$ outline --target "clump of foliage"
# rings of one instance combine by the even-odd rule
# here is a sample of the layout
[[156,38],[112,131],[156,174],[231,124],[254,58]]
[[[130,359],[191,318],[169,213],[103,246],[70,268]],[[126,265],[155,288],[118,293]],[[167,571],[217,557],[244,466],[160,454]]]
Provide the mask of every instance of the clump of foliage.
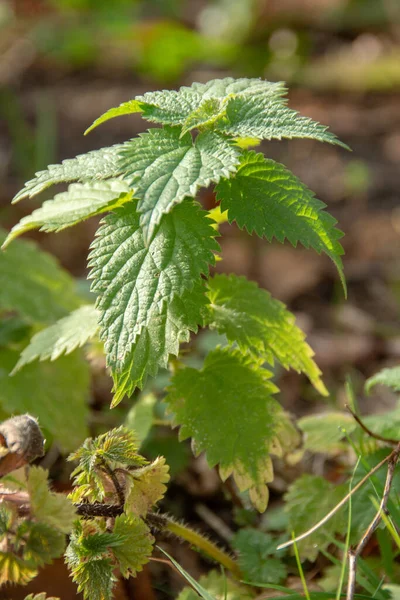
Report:
[[[221,250],[217,241],[219,225],[226,221],[270,241],[288,242],[325,253],[335,264],[345,292],[339,229],[323,203],[286,167],[250,149],[264,139],[308,138],[346,147],[325,127],[287,107],[284,84],[252,79],[226,78],[171,91],[149,92],[103,114],[87,131],[111,118],[136,113],[158,126],[125,143],[87,153],[37,173],[15,197],[14,202],[37,195],[55,184],[69,183],[68,189],[43,203],[2,238],[5,251],[0,257],[0,280],[13,275],[0,289],[2,320],[0,343],[5,373],[1,373],[0,404],[5,413],[27,410],[39,416],[44,427],[56,438],[62,450],[73,451],[86,435],[88,367],[82,360],[82,347],[89,344],[97,353],[102,343],[113,382],[113,408],[140,388],[163,367],[170,369],[169,382],[162,400],[170,424],[179,427],[180,440],[191,438],[195,455],[205,451],[209,466],[218,466],[222,481],[231,476],[259,513],[268,507],[268,485],[273,479],[272,456],[282,457],[300,443],[300,433],[277,399],[278,387],[272,379],[274,364],[305,374],[319,393],[328,395],[305,336],[286,307],[254,282],[232,274],[209,274]],[[78,462],[71,499],[82,518],[74,522],[66,557],[75,579],[88,598],[110,598],[115,566],[125,576],[134,575],[151,556],[154,530],[166,530],[189,540],[237,575],[260,585],[284,582],[288,568],[267,530],[243,529],[231,544],[239,557],[237,563],[195,533],[151,512],[163,495],[168,476],[164,458],[146,464],[128,430],[118,429],[84,443],[73,456]],[[90,277],[96,302],[92,305],[54,261],[30,243],[12,240],[33,228],[53,233],[105,212],[89,254]],[[325,480],[304,475],[290,488],[287,498],[288,528],[302,531],[319,513],[324,514],[345,494],[347,486],[336,490]],[[189,366],[179,355],[180,345],[201,327],[216,331],[225,342],[209,351],[202,366]],[[318,451],[329,439],[336,448],[344,436],[337,436],[338,415],[327,417],[323,431],[313,420],[300,422],[310,451]],[[301,545],[304,555],[312,561],[347,524],[340,512],[319,534],[318,540]],[[231,583],[223,596],[224,578],[211,574],[206,581],[217,597],[253,598],[253,590]],[[145,437],[151,425],[156,400],[144,394],[138,400]],[[218,207],[207,213],[196,198],[200,189],[214,183]],[[47,409],[66,390],[71,427],[59,423],[65,416],[61,400],[57,411]],[[48,392],[27,406],[26,389],[36,384],[40,395],[44,381]],[[184,592],[181,598],[191,598],[192,592]]]

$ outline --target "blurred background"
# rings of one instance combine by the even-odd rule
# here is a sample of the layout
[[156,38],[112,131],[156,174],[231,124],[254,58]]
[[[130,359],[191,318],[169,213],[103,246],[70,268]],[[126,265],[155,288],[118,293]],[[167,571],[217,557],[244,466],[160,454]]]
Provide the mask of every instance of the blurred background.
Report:
[[[39,203],[32,199],[11,207],[11,198],[34,173],[52,163],[133,137],[147,126],[138,116],[121,117],[104,124],[85,138],[82,133],[102,112],[148,90],[176,87],[220,77],[257,77],[288,82],[290,107],[329,126],[354,152],[349,153],[340,148],[309,141],[271,142],[262,144],[261,151],[287,165],[324,201],[344,232],[345,270],[350,292],[345,302],[334,267],[327,258],[291,245],[269,244],[226,224],[221,227],[223,258],[217,269],[242,274],[260,283],[295,312],[299,324],[307,333],[331,396],[327,401],[332,407],[342,407],[345,401],[345,379],[350,376],[364,412],[387,409],[395,404],[391,392],[380,390],[379,400],[362,396],[362,382],[380,368],[400,362],[400,0],[0,0],[0,223],[8,229]],[[77,277],[85,279],[87,250],[97,226],[96,218],[59,234],[31,234],[45,249],[55,254],[64,266]],[[327,407],[297,374],[283,372],[280,382],[282,404],[299,415]],[[199,460],[182,474],[187,458],[177,452],[174,467],[193,499],[211,497],[220,484]],[[110,384],[107,377],[98,377],[93,389],[93,406],[108,407]],[[202,195],[206,208],[214,207],[212,189]],[[214,341],[208,338],[198,342],[198,353]]]

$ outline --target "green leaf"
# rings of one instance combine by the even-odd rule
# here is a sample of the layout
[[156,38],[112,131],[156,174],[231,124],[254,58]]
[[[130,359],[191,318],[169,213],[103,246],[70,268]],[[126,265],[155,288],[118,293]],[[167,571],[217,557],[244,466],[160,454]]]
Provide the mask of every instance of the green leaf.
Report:
[[383,385],[389,387],[395,391],[400,391],[400,366],[395,366],[397,367],[387,368],[380,371],[368,379],[365,384],[365,391],[369,394],[371,390],[374,386],[378,384]]
[[37,594],[33,594],[33,593],[26,596],[24,600],[59,600],[61,599],[51,596],[53,597],[48,597],[45,592],[44,592]]
[[[54,257],[42,251],[32,242],[18,241],[4,252],[0,252],[0,311],[8,311],[17,312],[31,322],[50,323],[79,307],[82,302],[76,292],[75,283],[70,275],[60,267]],[[6,234],[0,229],[0,243],[5,240]]]
[[169,393],[165,400],[169,409],[174,415],[174,423],[181,426],[180,439],[192,437],[196,454],[206,450],[208,463],[212,467],[219,463],[220,476],[225,481],[232,473],[240,490],[250,490],[250,498],[259,511],[264,511],[268,501],[268,490],[265,484],[273,480],[273,470],[270,454],[282,455],[284,449],[295,442],[297,435],[279,404],[273,397],[277,390],[276,386],[270,381],[271,373],[261,368],[262,359],[257,361],[248,356],[244,356],[237,350],[218,348],[206,357],[203,369],[183,368],[174,375]]
[[[294,531],[295,535],[301,534],[313,526],[329,512],[347,493],[348,489],[346,485],[335,485],[320,477],[306,474],[297,479],[290,487],[285,497],[286,503],[285,511],[289,514],[289,534]],[[299,554],[303,560],[315,561],[319,551],[327,548],[335,534],[342,534],[346,529],[346,515],[342,509],[324,525],[306,538],[298,543]]]
[[226,108],[226,118],[217,123],[218,129],[231,136],[242,138],[250,137],[262,139],[307,138],[338,145],[349,150],[348,146],[342,142],[324,126],[305,116],[301,116],[298,112],[287,107],[285,100],[275,94],[256,94],[254,95],[239,95],[230,100]]
[[116,579],[113,573],[113,566],[110,558],[101,558],[85,562],[81,562],[76,566],[71,569],[73,581],[78,584],[78,592],[82,592],[84,600],[112,600],[113,596],[112,592]]
[[131,512],[140,517],[144,517],[150,509],[162,499],[166,492],[167,488],[165,484],[170,480],[169,467],[165,462],[165,457],[158,457],[155,461],[138,469],[131,473],[131,481],[126,495],[125,510]]
[[128,515],[124,514],[116,517],[113,532],[125,540],[111,549],[118,563],[122,576],[127,578],[131,575],[134,576],[143,569],[143,567],[149,560],[153,550],[154,539],[148,527],[143,520],[133,515]]
[[200,187],[206,187],[212,182],[218,182],[221,177],[228,177],[234,172],[239,160],[240,150],[222,135],[210,131],[198,135],[194,143],[189,132],[181,138],[181,129],[168,127],[164,129],[152,129],[129,142],[120,153],[121,159],[120,165],[125,179],[133,189],[138,200],[138,210],[141,214],[140,221],[143,228],[146,244],[151,238],[164,213],[169,213],[174,205],[179,203],[186,197],[194,197]]
[[58,321],[49,327],[40,331],[32,337],[29,344],[22,352],[20,357],[11,374],[13,375],[25,365],[37,360],[43,361],[48,360],[54,361],[64,354],[69,354],[77,348],[82,346],[97,334],[99,314],[93,305],[85,305],[72,312],[71,314]]
[[148,376],[155,376],[159,368],[167,368],[169,355],[178,355],[180,343],[188,342],[190,338],[190,331],[196,332],[203,319],[203,310],[207,302],[202,284],[198,284],[191,290],[185,291],[181,298],[176,297],[169,303],[165,304],[161,313],[153,315],[148,325],[144,327],[137,337],[126,359],[120,367],[115,369],[112,374],[114,382],[112,407],[116,406],[126,395],[131,396],[136,387],[143,388]]
[[400,423],[400,402],[398,402],[394,410],[383,413],[373,414],[363,417],[364,422],[373,432],[385,437],[395,439],[399,439]]
[[178,91],[168,90],[150,92],[135,98],[141,103],[144,119],[168,125],[184,125],[191,117],[195,118],[204,102],[211,99],[228,100],[238,95],[247,97],[254,95],[263,97],[265,95],[281,98],[285,90],[283,82],[273,83],[259,79],[250,79],[244,78],[236,79],[228,77],[228,78],[212,80],[205,84],[195,82],[189,87],[181,87]]
[[124,182],[120,180],[111,180],[102,182],[82,183],[76,183],[69,186],[68,191],[58,194],[51,200],[44,202],[42,206],[23,218],[18,224],[14,226],[4,243],[3,248],[7,247],[13,239],[32,229],[39,229],[46,232],[57,232],[74,225],[93,216],[108,212],[132,199],[132,193]]
[[106,217],[92,246],[89,265],[91,269],[90,277],[94,280],[92,290],[98,293],[97,306],[101,313],[101,337],[104,341],[109,365],[120,370],[138,336],[151,319],[165,310],[165,305],[191,288],[200,280],[202,274],[207,274],[209,263],[214,264],[214,253],[219,247],[214,238],[216,234],[205,212],[192,202],[186,202],[176,207],[170,214],[164,216],[149,246],[145,245],[142,231],[139,226],[139,215],[130,211],[125,207]]
[[157,397],[151,393],[144,393],[139,396],[135,403],[129,411],[125,419],[124,425],[129,429],[133,431],[140,445],[142,444],[147,437],[153,424],[154,416],[154,409],[157,402]]
[[304,445],[305,449],[313,452],[336,454],[344,449],[344,445],[340,442],[347,434],[351,434],[356,428],[357,424],[351,415],[338,412],[328,412],[319,414],[307,416],[298,420],[297,424],[304,433]]
[[27,521],[23,522],[18,531],[19,535],[24,535],[25,543],[23,554],[24,560],[31,564],[36,568],[51,563],[53,559],[60,557],[64,552],[66,544],[66,536],[61,532],[43,522],[37,523]]
[[210,127],[215,121],[225,113],[226,101],[215,98],[210,98],[204,100],[197,109],[192,112],[183,123],[183,126],[181,136],[190,131],[196,128]]
[[64,160],[61,164],[49,165],[46,170],[36,173],[34,178],[26,183],[24,187],[13,199],[13,204],[27,197],[33,197],[53,185],[60,183],[76,181],[85,181],[102,180],[116,177],[120,175],[119,158],[119,151],[123,148],[123,144],[118,144],[113,146],[89,152],[71,159]]
[[36,416],[44,429],[50,432],[57,442],[62,451],[70,451],[75,448],[84,440],[87,434],[87,425],[88,413],[87,400],[89,393],[89,369],[81,353],[77,351],[68,356],[62,357],[56,362],[52,363],[48,362],[28,365],[12,377],[9,376],[19,357],[19,352],[0,349],[0,407],[10,414],[19,414],[28,413]]
[[256,232],[260,237],[264,237],[271,241],[274,237],[282,244],[286,237],[294,247],[299,242],[306,248],[310,247],[319,253],[324,252],[331,258],[338,270],[344,289],[345,285],[342,262],[340,257],[344,250],[338,241],[343,235],[341,231],[335,228],[336,220],[328,213],[323,210],[325,206],[299,179],[282,165],[253,152],[245,152],[235,177],[221,180],[216,189],[218,199],[221,203],[222,211],[228,210],[229,222],[236,221],[240,228],[246,228],[249,233]]
[[61,532],[68,534],[72,529],[76,514],[75,508],[71,502],[64,494],[51,492],[48,486],[48,472],[40,467],[31,466],[29,472],[27,484],[27,488],[30,496],[32,512],[36,519]]
[[135,100],[131,100],[121,104],[117,107],[112,108],[107,111],[93,122],[93,124],[84,132],[84,136],[101,124],[107,121],[116,117],[136,113],[142,111],[140,103]]
[[282,561],[282,553],[276,552],[277,540],[270,535],[254,529],[242,529],[234,536],[232,544],[235,550],[239,552],[239,557],[238,561],[240,569],[243,574],[243,579],[264,583],[279,583],[286,578],[287,572],[286,566]]
[[[216,571],[210,571],[207,575],[200,577],[199,584],[216,600],[252,600],[255,596],[248,587],[243,586],[222,574]],[[176,600],[198,600],[198,594],[191,588],[185,587]]]
[[321,373],[318,367],[312,359],[314,353],[305,341],[305,335],[295,324],[295,318],[293,314],[286,310],[284,304],[272,298],[268,292],[259,288],[256,283],[248,281],[245,277],[240,277],[233,275],[217,275],[208,280],[208,296],[210,301],[208,323],[211,328],[217,329],[219,333],[225,334],[231,343],[237,342],[242,351],[249,350],[273,366],[275,358],[287,369],[292,368],[299,372],[306,374],[319,392],[324,395],[328,393],[320,377]]

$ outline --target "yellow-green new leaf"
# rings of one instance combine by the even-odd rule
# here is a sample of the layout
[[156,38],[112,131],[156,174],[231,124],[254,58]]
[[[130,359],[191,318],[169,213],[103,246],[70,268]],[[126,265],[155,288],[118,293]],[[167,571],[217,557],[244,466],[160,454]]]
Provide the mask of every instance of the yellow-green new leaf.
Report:
[[217,275],[208,280],[208,295],[210,302],[207,319],[209,326],[226,335],[231,344],[236,342],[243,351],[250,351],[272,365],[276,359],[287,369],[292,368],[301,373],[305,373],[318,391],[324,395],[328,393],[321,379],[321,372],[313,360],[313,351],[305,341],[305,334],[296,326],[294,315],[287,310],[284,304],[272,298],[267,291],[259,288],[256,283],[249,281],[244,277],[232,275]]
[[40,467],[32,466],[29,471],[27,483],[27,488],[30,495],[32,513],[38,521],[45,523],[53,528],[66,534],[71,532],[76,515],[76,510],[72,503],[64,494],[51,492],[48,486],[48,472]]
[[134,576],[143,569],[143,566],[148,563],[153,550],[154,539],[148,527],[143,520],[133,515],[122,514],[116,518],[114,527],[113,534],[121,538],[121,542],[112,547],[112,551],[123,577],[127,578],[131,575]]
[[85,136],[91,131],[103,123],[111,119],[121,116],[135,113],[142,112],[141,104],[135,100],[131,100],[121,104],[117,107],[112,108],[107,111],[93,122],[93,123],[84,133]]
[[153,506],[162,499],[167,489],[166,484],[170,480],[169,471],[169,467],[165,462],[165,457],[158,457],[155,461],[131,473],[131,479],[125,502],[125,510],[133,513],[139,516],[144,517]]

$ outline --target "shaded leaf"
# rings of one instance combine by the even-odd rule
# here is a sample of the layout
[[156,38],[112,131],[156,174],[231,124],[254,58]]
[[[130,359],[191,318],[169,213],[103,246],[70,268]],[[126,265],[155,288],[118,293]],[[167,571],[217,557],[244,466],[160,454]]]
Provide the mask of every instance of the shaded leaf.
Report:
[[284,580],[287,574],[286,566],[282,561],[282,553],[276,552],[277,540],[270,535],[254,529],[242,529],[234,536],[232,544],[234,548],[239,554],[238,563],[245,580],[263,583],[279,583]]
[[[207,575],[200,577],[199,584],[212,595],[215,600],[252,600],[255,596],[248,587],[243,586],[222,574],[216,571],[210,571]],[[185,587],[179,595],[177,600],[197,600],[199,596],[192,588]]]
[[[74,281],[70,275],[60,267],[54,257],[40,250],[33,242],[19,241],[10,246],[5,252],[0,252],[0,310],[18,312],[27,319],[34,322],[50,323],[79,307],[82,302],[77,294]],[[0,243],[5,241],[6,235],[4,231],[0,230]]]
[[60,557],[64,552],[66,544],[66,537],[63,533],[51,526],[42,522],[38,523],[28,522],[24,522],[19,529],[19,534],[24,534],[25,542],[23,557],[27,562],[35,566],[35,568],[51,563],[53,559]]
[[323,210],[325,206],[298,178],[282,165],[255,152],[245,152],[235,178],[221,180],[216,189],[218,199],[223,211],[228,210],[229,222],[236,221],[240,228],[246,228],[249,233],[255,232],[269,241],[275,238],[282,244],[286,238],[295,247],[299,241],[305,248],[312,248],[319,253],[324,252],[331,258],[338,270],[344,289],[345,285],[342,262],[340,257],[343,253],[343,249],[338,240],[343,236],[342,232],[335,228],[336,220],[328,213]]
[[357,424],[351,415],[338,412],[329,412],[303,417],[298,420],[297,424],[304,433],[304,448],[313,452],[330,453],[334,454],[343,449],[343,444],[340,443],[347,434],[351,434],[356,428]]
[[174,423],[180,426],[180,439],[192,437],[196,454],[206,450],[208,463],[211,467],[219,463],[220,476],[225,481],[232,473],[240,490],[250,490],[250,498],[259,511],[265,510],[268,500],[268,490],[265,484],[273,480],[273,472],[270,454],[281,455],[285,447],[292,446],[298,436],[279,404],[273,397],[278,388],[270,381],[271,374],[261,367],[262,360],[257,361],[248,356],[243,356],[239,350],[217,349],[206,357],[203,369],[183,368],[174,375],[169,393],[165,400],[174,417]]
[[368,394],[371,390],[376,384],[384,385],[391,388],[395,391],[400,391],[400,366],[395,366],[397,367],[387,368],[380,371],[368,379],[365,384],[365,389]]
[[85,305],[72,312],[71,314],[58,321],[49,327],[40,331],[32,337],[29,344],[23,351],[19,359],[12,372],[13,375],[25,365],[37,360],[55,360],[64,354],[69,354],[77,348],[82,346],[97,334],[99,314],[93,305]]
[[220,334],[225,334],[231,343],[237,342],[242,351],[248,350],[273,365],[276,358],[286,369],[292,368],[307,375],[318,391],[324,395],[328,393],[320,377],[321,373],[318,367],[312,359],[313,351],[305,341],[305,334],[296,326],[294,315],[288,311],[282,303],[272,298],[267,291],[259,288],[256,283],[248,281],[245,277],[240,277],[233,275],[217,275],[208,280],[208,296],[210,301],[208,321],[209,326],[218,330]]
[[9,376],[19,357],[19,353],[12,350],[0,350],[0,407],[9,414],[19,414],[28,413],[37,416],[42,428],[50,432],[62,451],[71,451],[84,440],[87,434],[87,428],[88,410],[87,401],[89,394],[89,371],[88,366],[80,351],[76,351],[70,355],[61,357],[55,363],[47,362],[27,365],[12,377]]

